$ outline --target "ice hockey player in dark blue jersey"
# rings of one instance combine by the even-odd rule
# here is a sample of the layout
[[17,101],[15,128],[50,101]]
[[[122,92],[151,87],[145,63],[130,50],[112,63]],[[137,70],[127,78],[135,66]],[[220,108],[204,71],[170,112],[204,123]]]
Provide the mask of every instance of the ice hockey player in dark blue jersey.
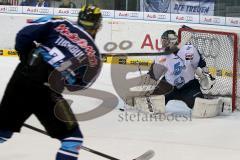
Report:
[[101,61],[98,49],[94,43],[94,39],[101,25],[102,18],[100,8],[92,5],[87,5],[80,9],[77,23],[75,24],[65,19],[46,17],[34,21],[29,25],[20,30],[17,34],[15,48],[20,58],[20,62],[14,72],[8,84],[0,105],[0,143],[4,142],[10,138],[14,132],[19,132],[25,121],[30,115],[34,114],[39,120],[51,137],[60,140],[61,146],[56,156],[56,160],[77,160],[79,150],[83,142],[83,137],[75,117],[71,110],[69,104],[61,95],[64,86],[71,90],[79,90],[87,88],[95,81],[97,76],[101,69]]

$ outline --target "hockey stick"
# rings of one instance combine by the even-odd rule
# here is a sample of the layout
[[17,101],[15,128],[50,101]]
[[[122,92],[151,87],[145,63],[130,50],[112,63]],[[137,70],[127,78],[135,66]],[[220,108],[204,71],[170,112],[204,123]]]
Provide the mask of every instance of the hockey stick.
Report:
[[[92,153],[105,158],[111,160],[121,160],[117,158],[116,158],[101,152],[94,150],[84,146],[80,146],[82,147],[80,148],[84,150]],[[155,154],[153,150],[150,150],[146,152],[140,156],[132,160],[147,160],[151,159],[154,155]],[[27,124],[23,124],[23,126],[27,128],[35,131],[45,135],[49,136],[47,132],[38,128],[35,127]]]
[[135,53],[137,52],[129,53],[101,53],[102,56],[154,56],[167,55],[174,52],[178,50],[177,46],[176,48],[166,51],[153,52],[141,53]]

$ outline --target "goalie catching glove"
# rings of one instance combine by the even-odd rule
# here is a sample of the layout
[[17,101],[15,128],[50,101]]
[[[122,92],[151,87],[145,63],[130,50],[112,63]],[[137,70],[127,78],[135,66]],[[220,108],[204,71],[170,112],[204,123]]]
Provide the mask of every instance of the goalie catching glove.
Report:
[[195,74],[196,72],[197,78],[198,78],[200,83],[201,89],[206,90],[210,90],[216,82],[216,80],[209,72],[207,67],[201,68],[199,67],[197,68]]

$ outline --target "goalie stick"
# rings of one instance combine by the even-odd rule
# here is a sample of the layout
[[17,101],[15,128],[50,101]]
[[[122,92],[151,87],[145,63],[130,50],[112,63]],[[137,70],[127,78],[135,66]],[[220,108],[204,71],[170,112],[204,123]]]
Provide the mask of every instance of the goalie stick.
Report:
[[173,49],[168,51],[165,51],[161,50],[163,51],[160,50],[159,52],[155,52],[139,53],[135,53],[137,52],[131,53],[101,53],[102,56],[154,56],[167,55],[174,52],[178,50],[178,47],[177,47]]
[[[80,148],[84,150],[92,153],[105,158],[111,160],[121,160],[119,159],[106,154],[92,149],[84,146],[80,146],[82,147]],[[132,160],[150,160],[155,154],[156,153],[152,150],[149,150],[145,152],[145,153],[134,159]],[[30,125],[26,124],[22,125],[27,128],[38,132],[45,135],[49,136],[47,132],[45,131]]]
[[140,156],[135,159],[132,160],[148,160],[152,158],[155,154],[156,153],[152,150],[150,150],[146,152]]

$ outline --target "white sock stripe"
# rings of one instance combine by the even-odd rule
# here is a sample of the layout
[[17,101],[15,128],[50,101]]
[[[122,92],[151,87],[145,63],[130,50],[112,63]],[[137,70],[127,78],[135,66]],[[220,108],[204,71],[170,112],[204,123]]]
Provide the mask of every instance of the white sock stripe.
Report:
[[5,141],[9,140],[6,138],[0,137],[0,139],[4,140]]
[[59,153],[70,156],[74,157],[78,157],[78,154],[75,154],[64,151],[60,150],[57,152]]
[[71,137],[69,137],[62,140],[73,140],[82,141],[83,143],[83,138]]

